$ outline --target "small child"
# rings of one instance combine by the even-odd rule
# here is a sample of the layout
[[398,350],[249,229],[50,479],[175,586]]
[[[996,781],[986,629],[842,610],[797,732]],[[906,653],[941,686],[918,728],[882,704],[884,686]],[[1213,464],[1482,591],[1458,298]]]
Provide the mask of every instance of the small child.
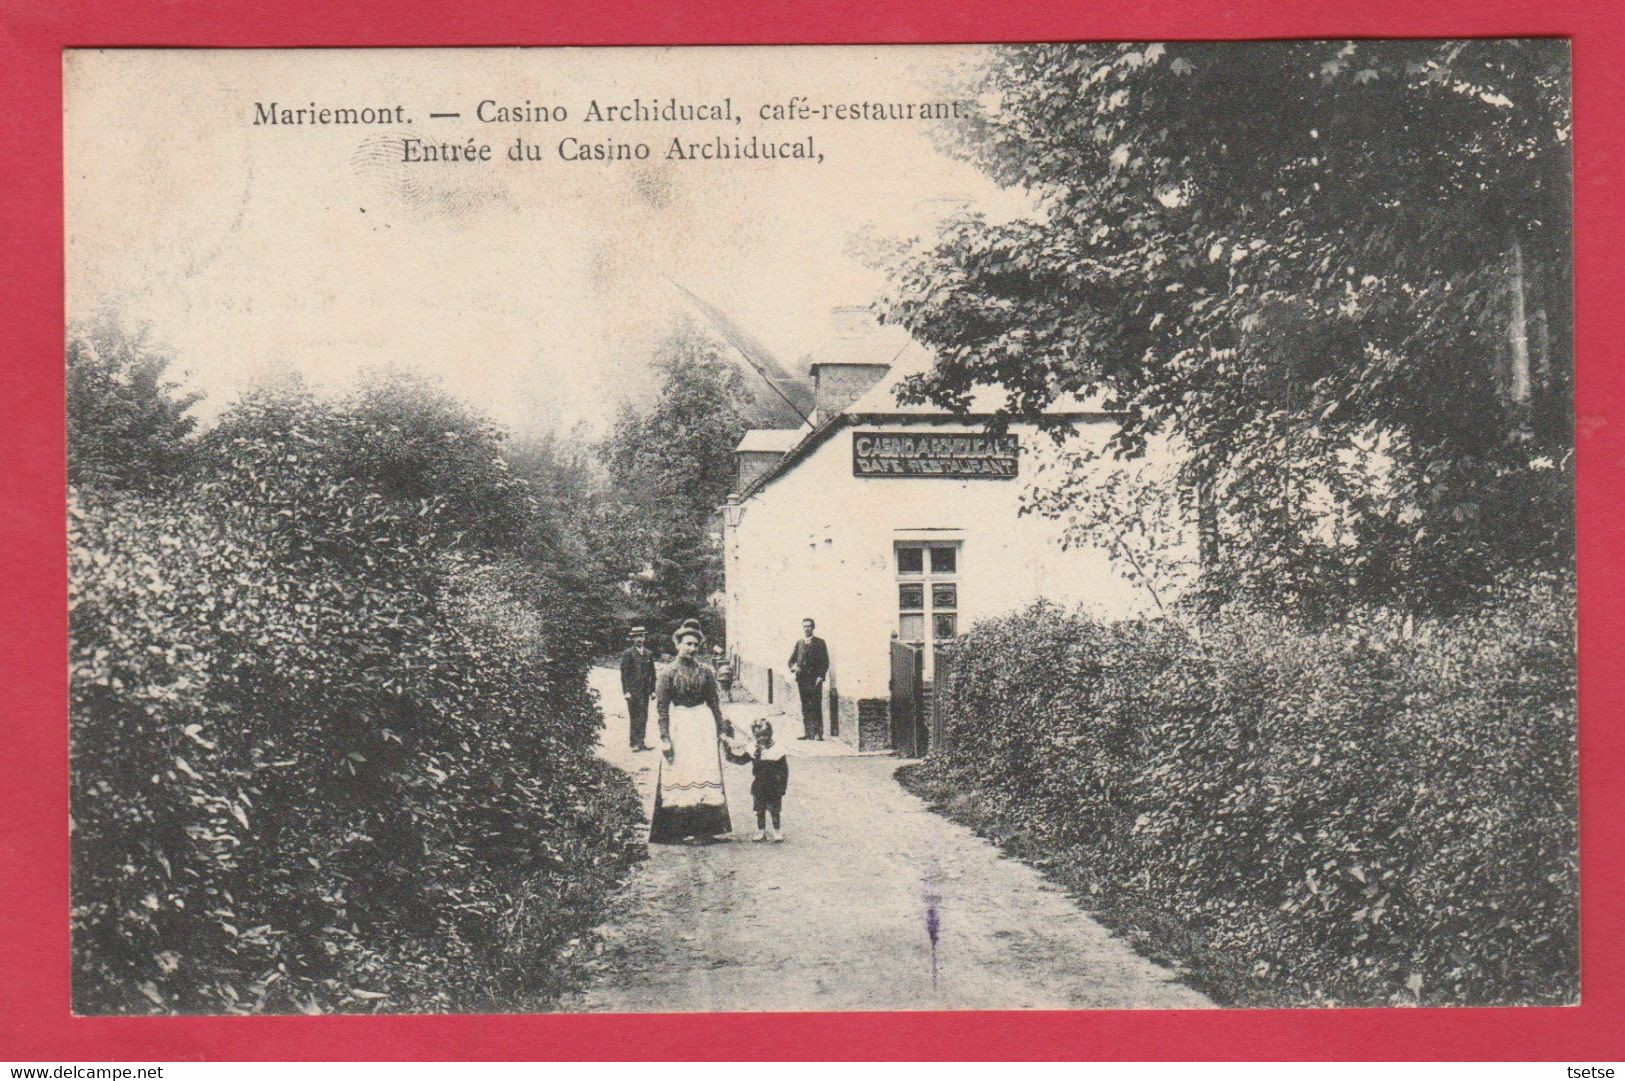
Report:
[[732,688],[734,681],[734,675],[732,666],[726,660],[719,657],[715,670],[718,683],[730,703],[733,701]]
[[[758,827],[752,838],[755,843],[769,838],[774,842],[782,842],[781,821],[782,801],[788,786],[788,762],[783,748],[775,745],[772,724],[764,718],[752,723],[753,750],[751,755],[753,774],[751,790]],[[771,829],[767,827],[767,815],[771,815]]]

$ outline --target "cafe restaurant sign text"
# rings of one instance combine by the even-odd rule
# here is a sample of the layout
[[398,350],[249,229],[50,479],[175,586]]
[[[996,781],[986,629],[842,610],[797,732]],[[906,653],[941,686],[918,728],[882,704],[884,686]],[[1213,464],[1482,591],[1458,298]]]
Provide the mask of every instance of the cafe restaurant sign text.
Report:
[[859,432],[853,434],[853,475],[859,477],[931,477],[957,479],[1009,479],[1017,476],[1018,440],[1014,434],[996,435],[889,432]]

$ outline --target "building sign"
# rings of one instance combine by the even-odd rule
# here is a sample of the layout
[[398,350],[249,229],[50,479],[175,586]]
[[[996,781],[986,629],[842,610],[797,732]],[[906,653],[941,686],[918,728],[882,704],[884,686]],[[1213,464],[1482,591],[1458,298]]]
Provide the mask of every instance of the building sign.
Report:
[[853,475],[860,477],[932,477],[958,479],[1009,479],[1017,476],[1018,440],[1014,434],[997,435],[890,432],[858,432],[853,435]]

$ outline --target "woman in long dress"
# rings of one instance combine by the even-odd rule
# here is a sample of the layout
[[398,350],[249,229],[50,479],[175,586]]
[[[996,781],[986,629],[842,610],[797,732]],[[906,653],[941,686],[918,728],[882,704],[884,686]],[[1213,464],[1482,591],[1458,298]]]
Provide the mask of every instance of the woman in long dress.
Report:
[[696,622],[689,621],[673,635],[678,657],[656,677],[656,705],[662,749],[650,836],[650,843],[673,843],[689,838],[708,838],[732,832],[721,768],[720,738],[727,727],[721,712],[718,684],[714,672],[696,658],[706,638]]

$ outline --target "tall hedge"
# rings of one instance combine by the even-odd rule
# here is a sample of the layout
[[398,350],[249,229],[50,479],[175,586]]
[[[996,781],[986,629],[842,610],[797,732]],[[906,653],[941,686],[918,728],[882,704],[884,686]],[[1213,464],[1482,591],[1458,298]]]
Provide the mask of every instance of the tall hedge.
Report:
[[1102,623],[1046,605],[977,626],[956,645],[951,675],[937,691],[947,736],[925,766],[931,788],[963,796],[982,824],[1091,894],[1177,924],[1267,992],[1265,1001],[1310,1004],[1572,1003],[1578,992],[1574,594],[1565,582],[1544,579],[1503,591],[1479,612],[1398,632],[1366,612],[1339,628],[1312,634],[1263,616],[1230,614],[1193,631],[1173,621]]
[[584,681],[590,650],[572,628],[572,598],[530,564],[465,542],[466,500],[393,490],[353,460],[376,416],[301,400],[249,407],[218,427],[206,472],[186,490],[166,497],[82,491],[74,499],[71,524],[72,909],[75,1007],[83,1013],[522,1009],[544,1007],[559,987],[558,957],[629,860],[637,805],[626,779],[592,757],[600,717]]

